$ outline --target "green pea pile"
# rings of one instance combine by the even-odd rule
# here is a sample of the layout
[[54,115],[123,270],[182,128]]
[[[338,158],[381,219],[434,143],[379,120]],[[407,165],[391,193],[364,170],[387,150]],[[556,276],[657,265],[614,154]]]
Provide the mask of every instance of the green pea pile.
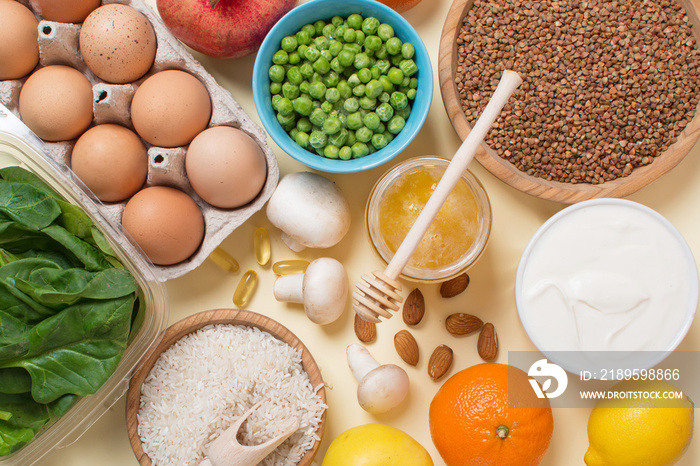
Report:
[[415,52],[415,46],[396,37],[393,28],[374,17],[353,14],[345,18],[334,16],[330,22],[320,21],[305,25],[294,35],[283,37],[280,48],[273,56],[269,73],[272,104],[277,120],[298,145],[327,158],[347,160],[365,156],[386,146],[404,127],[411,110],[411,103],[416,97],[418,67],[413,59]]

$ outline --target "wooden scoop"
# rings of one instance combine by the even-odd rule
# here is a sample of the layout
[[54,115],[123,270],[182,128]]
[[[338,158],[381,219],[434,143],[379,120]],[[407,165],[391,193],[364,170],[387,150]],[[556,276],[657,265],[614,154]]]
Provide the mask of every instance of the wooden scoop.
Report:
[[242,423],[266,400],[262,400],[254,405],[205,449],[206,458],[198,466],[253,466],[258,464],[270,453],[295,432],[299,427],[300,423],[297,417],[291,418],[291,422],[280,435],[259,445],[243,445],[238,442],[237,435]]
[[392,316],[391,311],[397,311],[402,300],[399,293],[401,286],[397,279],[412,255],[443,204],[463,174],[499,113],[512,94],[523,81],[516,72],[505,70],[497,88],[483,112],[453,157],[431,196],[392,258],[383,272],[377,271],[363,275],[356,285],[356,289],[353,293],[353,308],[358,315],[369,322],[380,322],[379,316],[387,318]]

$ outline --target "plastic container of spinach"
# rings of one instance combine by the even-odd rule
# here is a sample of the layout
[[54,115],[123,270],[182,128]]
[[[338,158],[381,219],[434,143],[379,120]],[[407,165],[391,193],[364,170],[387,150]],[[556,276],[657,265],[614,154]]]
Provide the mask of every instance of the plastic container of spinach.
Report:
[[[53,450],[73,443],[127,391],[131,374],[143,356],[150,352],[159,341],[167,324],[168,300],[164,283],[158,280],[147,258],[127,237],[123,230],[100,213],[100,203],[87,192],[69,168],[57,164],[43,154],[44,145],[12,114],[0,104],[0,322],[4,331],[0,334],[0,465],[30,465]],[[22,306],[30,310],[12,311]],[[13,305],[18,298],[23,305]],[[3,275],[3,266],[10,266]]]

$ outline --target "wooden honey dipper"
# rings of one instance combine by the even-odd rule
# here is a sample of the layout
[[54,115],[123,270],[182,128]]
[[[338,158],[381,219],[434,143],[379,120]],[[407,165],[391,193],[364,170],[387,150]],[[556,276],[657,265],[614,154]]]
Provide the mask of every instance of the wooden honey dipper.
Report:
[[397,280],[443,204],[464,173],[491,126],[510,97],[523,81],[515,71],[505,70],[495,91],[483,112],[453,157],[429,199],[384,271],[375,271],[370,274],[363,274],[355,286],[356,288],[352,295],[353,309],[364,320],[376,323],[380,322],[379,316],[389,318],[393,315],[390,311],[397,311],[402,300],[400,284]]

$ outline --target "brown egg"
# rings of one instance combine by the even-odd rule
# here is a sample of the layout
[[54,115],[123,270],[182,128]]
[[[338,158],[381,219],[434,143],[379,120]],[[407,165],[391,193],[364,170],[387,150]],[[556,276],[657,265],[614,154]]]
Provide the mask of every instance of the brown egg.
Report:
[[138,136],[132,131],[122,126],[113,124],[102,124],[88,129],[77,141],[71,154],[71,168],[93,193],[103,202],[118,202],[124,200],[137,192],[145,182],[148,174],[148,155],[146,147]]
[[189,146],[185,161],[187,175],[192,187],[199,196],[211,205],[222,208],[234,208],[242,206],[253,200],[263,187],[267,173],[266,161],[260,146],[247,134],[241,130],[227,126],[218,126],[207,129],[196,136]]
[[145,75],[153,65],[156,53],[157,43],[156,35],[150,22],[143,14],[128,5],[118,4],[107,4],[94,10],[85,20],[80,30],[79,42],[82,55],[86,64],[92,72],[102,80],[112,83],[127,83],[135,81]]
[[200,80],[191,74],[180,70],[166,70],[155,74],[146,79],[138,88],[135,93],[131,104],[131,114],[132,122],[138,134],[150,144],[162,147],[174,147],[188,145],[196,135],[207,127],[211,114],[211,101],[207,90]]
[[171,265],[186,260],[196,251],[202,241],[205,229],[204,218],[198,206],[191,197],[178,189],[162,186],[152,186],[139,191],[127,202],[122,215],[122,225],[155,265]]
[[53,65],[42,68],[32,73],[21,88],[19,99],[19,112],[24,123],[41,138],[48,141],[58,141],[74,139],[84,132],[88,128],[93,118],[92,95],[92,86],[86,77],[74,68],[61,65]]
[[0,1],[0,80],[19,79],[30,73],[37,66],[39,59],[39,51],[37,39],[38,35],[37,29],[38,21],[32,12],[25,6],[15,1]]
[[101,0],[30,0],[30,4],[36,13],[46,20],[59,22],[74,23],[81,23],[94,10],[100,6]]

